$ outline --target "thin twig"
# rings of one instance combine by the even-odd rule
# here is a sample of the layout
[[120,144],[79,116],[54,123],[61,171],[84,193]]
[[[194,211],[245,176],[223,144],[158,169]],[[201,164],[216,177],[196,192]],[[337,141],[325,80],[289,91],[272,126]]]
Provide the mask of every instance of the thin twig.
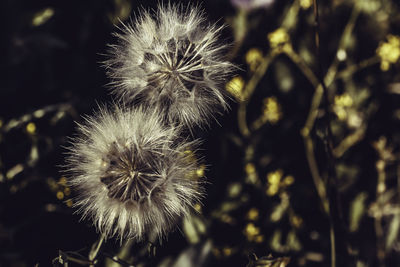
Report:
[[244,137],[248,137],[250,135],[250,131],[247,124],[247,120],[246,116],[247,110],[247,106],[255,89],[266,72],[273,60],[281,52],[276,49],[264,57],[259,66],[256,70],[253,75],[247,83],[243,91],[244,100],[239,103],[238,114],[238,126],[241,133]]
[[318,78],[301,57],[301,56],[296,53],[293,49],[292,46],[286,46],[284,50],[284,52],[298,67],[301,72],[302,70],[303,75],[310,81],[314,88],[317,88],[320,84],[320,82]]
[[318,166],[315,158],[314,151],[314,146],[311,138],[309,135],[305,136],[304,137],[304,141],[306,153],[307,160],[311,173],[312,178],[316,188],[318,194],[321,200],[325,213],[328,214],[330,213],[329,206],[329,201],[327,197],[326,188],[324,183],[319,173]]
[[[276,48],[266,55],[250,79],[247,83],[243,91],[244,101],[239,102],[238,115],[238,124],[239,130],[242,136],[247,137],[251,135],[251,132],[248,126],[247,119],[247,106],[255,89],[265,74],[268,68],[277,55],[283,53],[282,48]],[[299,11],[299,1],[294,1],[290,7],[288,11],[282,20],[281,27],[289,30],[297,24],[293,22],[293,18],[297,18],[297,15]]]
[[238,125],[240,133],[245,137],[249,136],[250,135],[250,131],[247,124],[247,104],[243,102],[241,102],[239,103],[238,112]]
[[349,66],[343,70],[336,74],[335,80],[338,79],[344,79],[344,78],[352,76],[352,75],[361,70],[368,67],[379,63],[380,61],[380,57],[376,55],[364,60],[356,64]]
[[384,232],[383,228],[382,221],[384,214],[383,210],[386,205],[392,197],[390,191],[386,191],[386,167],[388,162],[394,160],[394,157],[390,150],[391,149],[387,149],[387,140],[385,137],[381,137],[378,141],[374,142],[373,145],[379,156],[375,166],[378,174],[376,188],[376,199],[375,204],[378,211],[373,215],[374,219],[375,234],[376,234],[377,257],[380,267],[385,267],[385,259],[386,255],[385,248]]
[[333,152],[335,157],[338,158],[342,156],[349,148],[353,146],[357,143],[362,140],[365,134],[367,127],[366,125],[362,125],[362,126],[349,135],[345,138],[342,141],[338,146],[334,148]]
[[14,118],[12,119],[2,127],[1,126],[0,131],[6,133],[16,128],[20,127],[24,124],[34,119],[39,119],[51,112],[55,112],[55,111],[59,112],[70,113],[73,117],[77,117],[77,114],[74,108],[71,104],[71,103],[66,102],[68,103],[62,103],[50,105],[44,107],[36,110],[30,113],[25,114],[22,116],[18,118]]
[[[328,216],[330,224],[331,258],[331,267],[336,267],[337,256],[336,255],[337,251],[335,246],[339,245],[336,242],[336,236],[338,233],[340,224],[336,222],[340,219],[340,198],[337,189],[337,181],[335,171],[335,166],[333,152],[333,136],[330,123],[331,121],[330,103],[328,94],[328,90],[323,77],[323,70],[321,58],[321,52],[319,30],[319,19],[318,2],[317,0],[313,0],[315,27],[315,42],[317,57],[318,69],[318,73],[317,75],[322,88],[324,101],[323,107],[325,112],[324,121],[325,130],[323,139],[325,147],[325,152],[327,159],[328,180],[327,187],[329,206],[329,211]],[[337,68],[335,63],[335,69]]]

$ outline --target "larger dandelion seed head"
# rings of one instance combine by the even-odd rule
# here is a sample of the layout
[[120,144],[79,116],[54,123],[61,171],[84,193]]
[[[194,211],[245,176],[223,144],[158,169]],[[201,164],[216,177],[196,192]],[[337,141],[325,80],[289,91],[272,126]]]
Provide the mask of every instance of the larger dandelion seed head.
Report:
[[174,226],[179,218],[187,215],[192,205],[200,199],[202,194],[202,189],[198,181],[194,180],[191,174],[196,170],[196,162],[185,153],[189,146],[193,146],[196,142],[185,143],[175,138],[179,133],[177,128],[170,128],[163,125],[157,111],[127,110],[117,108],[111,112],[103,108],[97,116],[86,118],[86,123],[79,126],[79,136],[73,140],[68,159],[68,169],[71,174],[70,183],[79,191],[76,204],[84,217],[90,217],[99,231],[109,237],[118,236],[121,240],[125,238],[134,238],[139,240],[149,234],[154,234],[161,238]]
[[126,101],[131,101],[151,106],[159,106],[164,111],[169,122],[181,122],[190,127],[207,123],[209,117],[212,117],[215,112],[228,107],[220,86],[232,70],[234,66],[223,58],[223,52],[226,48],[218,39],[222,28],[206,23],[203,13],[198,7],[190,6],[184,9],[181,5],[160,5],[155,13],[144,12],[135,22],[129,25],[124,25],[123,33],[115,35],[119,38],[119,43],[111,46],[109,59],[105,62],[113,85],[112,92]]

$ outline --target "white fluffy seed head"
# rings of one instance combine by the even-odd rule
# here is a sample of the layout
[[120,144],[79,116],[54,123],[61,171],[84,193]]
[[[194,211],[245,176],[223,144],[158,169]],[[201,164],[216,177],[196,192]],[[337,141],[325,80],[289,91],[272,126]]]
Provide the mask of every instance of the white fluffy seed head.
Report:
[[200,200],[203,192],[200,182],[192,177],[197,167],[196,161],[185,152],[196,145],[197,141],[187,143],[176,138],[179,134],[179,129],[164,127],[157,111],[145,111],[141,109],[131,110],[117,107],[110,111],[103,107],[94,117],[87,117],[84,124],[79,125],[79,136],[72,139],[67,160],[67,169],[70,174],[70,183],[78,192],[76,205],[83,218],[90,217],[97,229],[108,237],[116,236],[120,239],[131,238],[139,240],[150,234],[155,235],[161,238],[172,228],[182,216],[187,216],[194,203]]
[[119,40],[118,44],[110,45],[109,58],[105,63],[109,75],[112,80],[112,92],[124,101],[151,106],[157,106],[165,113],[169,123],[179,122],[191,128],[195,125],[203,125],[208,123],[210,117],[228,107],[222,88],[222,84],[233,69],[233,65],[224,59],[223,55],[227,46],[220,43],[219,36],[222,28],[206,23],[204,14],[198,7],[189,5],[185,8],[179,5],[169,4],[159,6],[155,13],[145,12],[138,17],[135,22],[123,26],[122,33],[116,35]]

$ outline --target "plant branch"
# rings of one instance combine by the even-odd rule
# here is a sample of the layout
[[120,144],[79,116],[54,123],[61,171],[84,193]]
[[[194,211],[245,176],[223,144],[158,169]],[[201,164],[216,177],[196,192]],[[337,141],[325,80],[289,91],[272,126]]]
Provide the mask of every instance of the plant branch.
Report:
[[248,137],[250,135],[250,131],[248,127],[246,115],[247,111],[247,106],[249,102],[254,91],[262,78],[265,74],[268,68],[276,56],[282,52],[275,49],[270,53],[265,56],[256,70],[253,75],[247,83],[243,91],[244,100],[239,103],[238,114],[238,126],[241,133],[244,137]]

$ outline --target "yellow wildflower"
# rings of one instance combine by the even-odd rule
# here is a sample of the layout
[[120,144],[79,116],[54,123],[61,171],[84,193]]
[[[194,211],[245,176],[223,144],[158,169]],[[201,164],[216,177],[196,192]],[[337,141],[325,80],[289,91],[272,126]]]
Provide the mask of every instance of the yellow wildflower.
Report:
[[267,174],[268,188],[266,192],[266,193],[268,196],[272,196],[278,193],[280,186],[280,182],[283,175],[283,172],[280,168],[279,170],[272,172],[271,172]]
[[202,163],[196,171],[197,176],[200,178],[204,176],[205,169],[205,165],[203,164]]
[[381,66],[380,66],[382,71],[386,71],[389,69],[390,65],[396,63],[400,57],[400,37],[398,36],[392,35],[388,35],[387,38],[388,42],[381,42],[379,46],[376,51],[376,52],[381,59]]
[[196,203],[194,206],[194,208],[197,212],[201,213],[202,211],[202,207],[200,203]]
[[263,121],[268,121],[272,124],[276,123],[282,118],[282,114],[280,105],[277,101],[276,97],[268,97],[263,100],[264,103],[263,108],[263,116],[262,114]]
[[251,71],[255,71],[260,64],[263,58],[263,55],[261,50],[257,48],[251,48],[246,54],[245,59],[247,64],[248,64]]
[[337,116],[339,120],[343,121],[347,119],[348,112],[347,109],[353,105],[353,100],[351,96],[349,94],[345,93],[341,95],[336,95],[334,98],[334,111]]
[[264,238],[260,233],[260,228],[256,226],[252,223],[248,223],[245,228],[244,231],[245,236],[246,236],[249,241],[254,241],[258,243],[259,243],[263,242]]
[[253,174],[257,171],[256,170],[255,167],[253,163],[247,163],[245,167],[245,170],[248,175]]
[[224,247],[222,250],[222,251],[224,255],[225,256],[227,257],[231,255],[233,251],[232,252],[232,248],[228,247]]
[[34,134],[36,130],[36,125],[32,122],[31,122],[27,124],[26,127],[26,131],[30,134]]
[[303,219],[300,217],[296,215],[292,215],[291,217],[290,215],[290,223],[291,223],[293,227],[297,228],[301,227],[302,223],[303,223]]
[[255,165],[252,163],[248,163],[245,165],[246,179],[246,183],[255,184],[256,184],[260,181],[258,181],[258,177]]
[[64,193],[62,191],[58,191],[56,195],[57,199],[62,200],[64,197]]
[[32,25],[35,26],[39,26],[47,22],[54,14],[54,9],[52,8],[46,8],[34,14],[32,21]]
[[69,199],[66,201],[66,205],[69,207],[72,207],[73,203],[71,199]]
[[226,89],[235,99],[239,101],[243,101],[245,98],[243,88],[244,90],[245,83],[244,79],[240,76],[237,76],[233,78],[226,84]]
[[58,184],[62,186],[66,186],[67,184],[67,178],[65,177],[61,177],[58,182]]
[[307,9],[311,7],[313,3],[313,1],[311,0],[300,0],[300,5],[302,9]]
[[276,48],[285,44],[289,42],[290,39],[286,29],[282,28],[278,28],[277,30],[268,34],[268,39],[270,43],[271,48]]
[[248,212],[246,218],[249,220],[254,221],[258,219],[259,217],[259,212],[257,208],[251,208]]
[[344,107],[351,107],[353,103],[353,99],[352,98],[349,94],[345,93],[341,95],[336,95],[334,99],[335,105],[338,105]]
[[289,175],[290,176],[286,176],[283,180],[283,184],[286,186],[289,186],[293,184],[295,179],[294,178],[293,176]]

